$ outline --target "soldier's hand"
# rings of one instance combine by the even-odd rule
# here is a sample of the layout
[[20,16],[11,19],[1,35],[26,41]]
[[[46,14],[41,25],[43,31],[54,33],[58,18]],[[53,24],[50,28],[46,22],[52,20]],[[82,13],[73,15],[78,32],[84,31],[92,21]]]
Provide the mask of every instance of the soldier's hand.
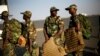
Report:
[[45,43],[49,40],[45,40],[45,42],[43,43]]
[[67,47],[66,45],[64,48],[67,54],[69,51]]
[[56,34],[52,37],[58,37],[60,35]]
[[29,52],[32,53],[32,48],[29,48]]
[[44,43],[46,43],[49,39],[47,36]]

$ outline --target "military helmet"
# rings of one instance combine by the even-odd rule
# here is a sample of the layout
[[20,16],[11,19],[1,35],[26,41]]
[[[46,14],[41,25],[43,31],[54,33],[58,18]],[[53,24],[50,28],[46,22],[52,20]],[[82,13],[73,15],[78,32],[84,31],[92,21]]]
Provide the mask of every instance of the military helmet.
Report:
[[64,9],[67,10],[71,10],[69,9],[73,8],[77,9],[77,5],[75,4],[73,4],[68,7]]
[[31,17],[32,14],[31,11],[27,11],[20,13],[24,15],[30,17]]
[[59,9],[57,9],[57,8],[53,6],[53,7],[50,8],[50,11],[59,11]]

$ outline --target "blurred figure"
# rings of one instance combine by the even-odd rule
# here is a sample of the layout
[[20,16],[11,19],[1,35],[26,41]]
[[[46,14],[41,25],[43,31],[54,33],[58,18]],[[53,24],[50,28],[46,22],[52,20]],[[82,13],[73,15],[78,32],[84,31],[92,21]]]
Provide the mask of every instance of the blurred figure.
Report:
[[73,56],[83,56],[82,52],[83,53],[84,46],[85,46],[82,34],[81,25],[80,21],[78,20],[82,18],[82,16],[81,15],[77,15],[77,6],[74,4],[71,5],[67,8],[64,9],[70,12],[68,13],[71,14],[70,20],[69,27],[65,32],[65,39],[66,37],[65,43],[66,51],[67,53],[71,53],[72,55]]
[[20,14],[23,14],[23,19],[25,20],[25,24],[24,25],[23,23],[24,27],[22,30],[23,32],[22,33],[23,35],[26,39],[26,48],[27,50],[25,54],[23,55],[26,56],[39,56],[39,48],[37,43],[36,42],[36,29],[34,25],[34,24],[30,19],[32,15],[33,14],[29,11],[26,11]]
[[8,12],[7,11],[3,11],[1,14],[1,19],[4,20],[3,27],[3,31],[2,35],[3,41],[3,48],[2,46],[3,50],[3,56],[16,56],[15,52],[14,51],[14,47],[15,45],[11,42],[11,38],[14,38],[11,36],[11,32],[9,26],[10,28],[10,21],[8,17],[10,16]]
[[47,17],[45,21],[43,30],[44,32],[45,39],[45,43],[43,45],[43,56],[64,56],[65,54],[63,47],[63,43],[64,45],[63,41],[64,42],[63,38],[64,40],[64,34],[63,36],[64,30],[64,24],[63,20],[61,20],[60,16],[57,16],[57,11],[58,11],[60,10],[55,7],[51,7],[50,9],[50,13],[51,15]]

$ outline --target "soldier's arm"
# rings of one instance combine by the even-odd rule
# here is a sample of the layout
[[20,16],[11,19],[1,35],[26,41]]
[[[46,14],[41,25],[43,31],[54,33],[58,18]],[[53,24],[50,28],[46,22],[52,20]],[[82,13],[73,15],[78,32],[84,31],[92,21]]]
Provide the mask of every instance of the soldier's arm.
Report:
[[34,32],[34,38],[35,40],[37,36],[37,32],[35,27],[33,34]]
[[9,41],[13,39],[11,38],[12,36],[10,29],[11,31],[10,27],[9,29],[10,24],[7,24],[6,27],[5,31],[6,29],[6,37],[5,41],[8,41],[9,39]]
[[79,36],[78,34],[78,37],[80,44],[84,45],[85,44],[84,41],[82,34],[82,32],[78,32]]
[[27,24],[27,31],[28,37],[27,35],[28,43],[28,49],[31,54],[32,50],[32,46],[31,48],[33,40],[32,37],[33,39],[33,31],[34,33],[33,28],[34,26],[32,22],[31,22]]
[[[30,31],[29,36],[29,48],[30,54],[32,51],[32,44],[36,39],[36,35],[37,37],[36,32],[36,30],[35,27],[33,31]],[[30,36],[33,35],[33,37]],[[32,33],[34,34],[31,34]]]
[[48,21],[48,17],[47,17],[44,24],[43,31],[45,39],[45,43],[49,38],[49,36],[47,34],[47,30],[46,29]]
[[85,46],[84,40],[82,34],[83,33],[79,31],[78,34],[78,36],[80,47],[84,48]]
[[37,36],[37,33],[34,23],[32,24],[33,28],[33,36],[35,40]]
[[29,36],[31,36],[30,32],[28,32],[28,37],[27,38],[28,42],[28,46],[27,46],[30,53],[32,52],[32,45],[33,39]]
[[49,38],[47,34],[45,26],[46,27],[44,24],[43,31],[45,39],[45,43]]
[[30,22],[29,26],[28,24],[28,31],[30,34],[33,33],[33,37],[36,37],[36,30],[35,26],[33,22]]
[[32,42],[33,40],[29,38],[29,51],[31,54],[32,50]]
[[80,23],[78,19],[75,19],[75,23],[76,27],[75,28],[77,32],[80,31]]
[[66,43],[64,47],[64,48],[67,54],[69,51]]

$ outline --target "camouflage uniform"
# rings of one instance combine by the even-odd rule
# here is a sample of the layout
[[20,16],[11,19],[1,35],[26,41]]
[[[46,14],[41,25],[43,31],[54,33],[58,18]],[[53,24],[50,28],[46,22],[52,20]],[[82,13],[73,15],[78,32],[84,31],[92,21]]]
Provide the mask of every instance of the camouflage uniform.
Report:
[[[56,40],[54,42],[58,45],[63,45],[64,39],[64,35],[63,28],[64,30],[64,24],[63,20],[61,20],[60,16],[54,16],[56,17],[50,16],[48,16],[45,21],[44,25],[44,29],[45,29],[47,34],[49,38],[52,37]],[[50,9],[51,13],[53,11],[58,11],[60,10],[55,7],[51,7]],[[55,36],[57,32],[61,31],[59,30],[62,30],[62,32],[59,36]],[[63,29],[61,29],[62,27]]]
[[[14,49],[15,45],[14,44],[10,42],[11,38],[14,38],[10,35],[12,35],[12,31],[9,29],[13,29],[8,27],[12,26],[10,24],[10,20],[7,20],[7,21],[3,23],[3,31],[2,35],[3,41],[3,56],[16,56]],[[3,11],[5,12],[2,12],[2,16],[9,16],[7,11]],[[3,19],[3,18],[2,17],[2,19]]]
[[[26,48],[29,47],[30,42],[29,44],[28,42],[30,38],[32,40],[32,44],[30,48],[32,48],[32,53],[29,53],[28,49],[24,55],[25,56],[38,56],[37,52],[38,52],[39,49],[37,48],[39,48],[37,43],[36,42],[36,29],[33,22],[31,21],[27,21],[29,22],[24,22],[26,23],[22,25],[24,25],[24,29],[22,29],[23,31],[23,35],[26,39],[27,44],[26,42]],[[30,17],[31,14],[33,14],[29,11],[24,11],[26,12],[22,13],[23,14]]]
[[[65,44],[67,47],[69,51],[67,52],[72,53],[73,56],[82,56],[82,52],[84,48],[84,43],[83,39],[82,32],[81,28],[82,26],[80,26],[80,30],[77,31],[75,27],[78,25],[76,24],[80,24],[81,25],[81,24],[79,20],[80,16],[78,15],[74,16],[73,16],[70,18],[69,29],[68,28],[65,32],[66,41],[65,39]],[[68,10],[71,8],[75,8],[75,10],[77,6],[74,4],[71,5],[67,8],[65,9]],[[80,45],[80,43],[81,43],[81,44]]]
[[[77,24],[78,20],[79,22],[82,33],[84,39],[90,39],[91,35],[91,29],[92,31],[91,23],[85,15],[80,14],[76,15],[78,14],[74,15],[75,16],[71,17],[71,21],[69,27],[71,27],[74,23],[74,26],[77,26],[75,24]],[[70,9],[73,8],[75,10],[77,10],[77,6],[74,4],[70,5],[67,9],[66,7],[66,10],[69,10],[70,13]],[[75,12],[74,11],[74,13],[75,13]],[[75,23],[75,22],[76,22],[77,23]]]
[[[44,25],[45,28],[48,36],[49,36],[49,38],[54,36],[60,29],[61,26],[64,27],[64,23],[60,18],[59,16],[54,17],[50,16],[46,18]],[[54,37],[55,41],[55,42],[58,46],[59,44],[62,45],[64,39],[63,32],[60,36]],[[57,42],[58,39],[60,42]],[[61,42],[62,42],[62,43],[61,44]]]
[[[48,16],[45,21],[44,26],[44,33],[46,41],[45,39],[46,42],[43,44],[43,56],[64,56],[66,54],[64,48],[63,49],[64,45],[64,31],[63,33],[64,28],[64,24],[63,20],[61,20],[60,16],[56,16],[57,14],[55,13],[60,9],[58,9],[55,7],[51,7],[50,11],[50,13],[51,11],[51,16]],[[52,13],[55,12],[54,14],[55,14],[56,15],[52,16],[53,14]],[[53,48],[51,48],[52,45]],[[59,32],[60,32],[60,33],[59,34]],[[57,36],[57,34],[58,34],[58,35]],[[47,39],[46,40],[46,38],[47,38]]]

